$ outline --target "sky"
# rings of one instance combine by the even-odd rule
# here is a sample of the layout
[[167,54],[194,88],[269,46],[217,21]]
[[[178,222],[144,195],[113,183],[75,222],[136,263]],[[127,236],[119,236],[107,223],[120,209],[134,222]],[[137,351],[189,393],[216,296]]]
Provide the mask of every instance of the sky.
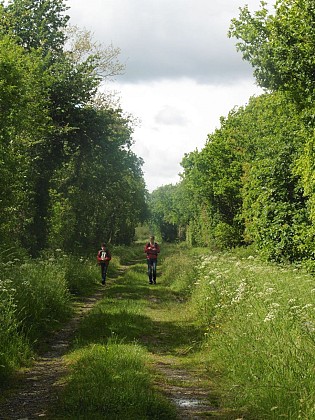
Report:
[[[175,184],[181,180],[179,174],[184,172],[180,164],[185,154],[203,148],[207,140],[207,136],[220,126],[220,117],[226,117],[235,106],[243,106],[247,104],[250,97],[261,94],[262,90],[255,84],[250,64],[243,61],[241,53],[236,51],[236,40],[227,37],[231,19],[239,16],[239,8],[247,4],[251,13],[259,9],[260,0],[87,0],[68,0],[70,23],[91,31],[94,40],[106,46],[111,44],[121,50],[119,58],[125,66],[124,73],[108,84],[107,88],[118,92],[123,110],[128,114],[132,114],[139,123],[135,126],[133,152],[144,160],[143,171],[147,189],[151,192],[162,185]],[[275,3],[269,0],[268,5]]]

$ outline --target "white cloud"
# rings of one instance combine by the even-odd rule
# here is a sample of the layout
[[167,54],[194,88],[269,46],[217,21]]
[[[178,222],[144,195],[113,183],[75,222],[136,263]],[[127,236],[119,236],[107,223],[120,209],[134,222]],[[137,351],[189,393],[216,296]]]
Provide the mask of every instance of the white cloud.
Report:
[[[220,116],[227,116],[230,110],[237,105],[245,105],[250,96],[261,92],[259,88],[254,85],[252,80],[227,86],[205,85],[200,85],[196,81],[188,79],[182,79],[177,81],[169,80],[143,84],[116,84],[112,86],[121,91],[121,101],[123,109],[139,117],[141,121],[140,126],[135,128],[134,137],[135,142],[133,149],[137,155],[143,158],[145,163],[143,168],[148,189],[151,191],[159,186],[179,181],[178,173],[182,171],[180,163],[185,154],[204,147],[208,135],[219,127]],[[182,117],[182,123],[177,124]],[[177,122],[171,125],[170,122]]]
[[158,124],[165,125],[175,125],[184,126],[188,124],[188,121],[185,116],[185,110],[181,110],[178,108],[173,107],[168,105],[166,105],[156,114],[155,118],[155,122]]

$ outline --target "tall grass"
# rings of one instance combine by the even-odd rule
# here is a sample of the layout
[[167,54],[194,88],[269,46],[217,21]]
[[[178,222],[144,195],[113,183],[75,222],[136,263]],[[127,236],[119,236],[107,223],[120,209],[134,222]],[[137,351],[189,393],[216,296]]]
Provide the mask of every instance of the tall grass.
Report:
[[16,306],[10,293],[10,283],[0,282],[1,287],[0,292],[0,326],[1,324],[0,333],[0,384],[4,384],[17,367],[24,363],[30,358],[31,354],[30,346],[25,338],[19,333],[20,324],[16,316]]
[[163,259],[163,272],[164,284],[172,290],[179,292],[184,296],[188,297],[192,292],[196,280],[198,275],[198,272],[196,268],[201,260],[202,251],[201,250],[189,248],[177,245],[168,245],[166,248],[166,255]]
[[218,373],[223,405],[243,410],[245,418],[262,419],[277,419],[281,418],[298,419],[310,419],[315,417],[315,400],[313,389],[315,378],[314,364],[315,332],[314,280],[310,275],[293,269],[264,264],[254,259],[240,259],[227,255],[205,257],[198,267],[199,274],[197,284],[192,296],[192,302],[199,320],[204,325],[206,338],[204,349],[209,371]]
[[75,296],[89,295],[95,288],[100,277],[95,261],[84,260],[74,256],[62,256],[59,251],[37,260],[30,260],[24,255],[22,260],[16,256],[10,259],[8,253],[2,254],[0,260],[0,384],[4,384],[14,370],[30,362],[33,352],[40,348],[45,336],[49,334],[70,316],[72,312],[72,302]]

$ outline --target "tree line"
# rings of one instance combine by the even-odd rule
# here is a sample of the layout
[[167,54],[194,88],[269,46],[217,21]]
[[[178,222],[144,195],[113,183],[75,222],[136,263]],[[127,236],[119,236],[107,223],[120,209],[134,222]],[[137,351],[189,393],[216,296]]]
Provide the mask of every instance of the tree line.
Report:
[[237,48],[252,66],[257,84],[266,90],[264,94],[249,99],[248,105],[232,109],[226,118],[221,118],[220,127],[210,134],[203,149],[186,154],[181,163],[183,169],[180,182],[175,185],[166,185],[153,192],[150,197],[150,207],[152,214],[152,223],[160,232],[162,237],[169,240],[180,239],[198,245],[214,245],[224,249],[237,246],[250,244],[269,260],[298,262],[305,261],[310,267],[314,259],[315,185],[314,107],[315,91],[315,6],[312,0],[278,0],[271,13],[266,3],[262,2],[259,10],[251,14],[247,6],[240,10],[239,17],[232,20],[228,36],[237,38]]
[[68,8],[63,0],[12,0],[0,3],[0,211],[1,216],[0,231],[2,247],[21,246],[34,256],[49,246],[70,251],[75,247],[83,249],[93,246],[101,240],[128,244],[133,240],[135,227],[145,219],[147,213],[146,190],[142,170],[142,160],[132,152],[133,118],[127,115],[110,95],[100,92],[106,92],[106,82],[124,70],[119,61],[119,49],[112,46],[104,46],[95,42],[88,31],[69,25]]

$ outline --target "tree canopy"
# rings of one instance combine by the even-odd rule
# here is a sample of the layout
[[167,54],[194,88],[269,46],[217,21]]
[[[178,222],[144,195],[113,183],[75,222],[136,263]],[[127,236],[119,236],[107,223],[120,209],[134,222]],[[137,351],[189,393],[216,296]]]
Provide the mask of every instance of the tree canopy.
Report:
[[146,191],[142,171],[142,160],[132,152],[133,134],[132,118],[126,115],[119,106],[100,93],[100,89],[108,79],[121,73],[123,67],[119,62],[119,49],[94,43],[89,32],[68,26],[67,6],[63,0],[10,0],[6,6],[2,1],[0,8],[1,19],[0,28],[0,151],[1,191],[0,210],[3,216],[1,220],[0,231],[6,245],[19,244],[27,249],[34,255],[49,246],[71,250],[75,247],[88,248],[103,240],[115,243],[129,243],[133,238],[135,226],[144,219],[146,212]]

